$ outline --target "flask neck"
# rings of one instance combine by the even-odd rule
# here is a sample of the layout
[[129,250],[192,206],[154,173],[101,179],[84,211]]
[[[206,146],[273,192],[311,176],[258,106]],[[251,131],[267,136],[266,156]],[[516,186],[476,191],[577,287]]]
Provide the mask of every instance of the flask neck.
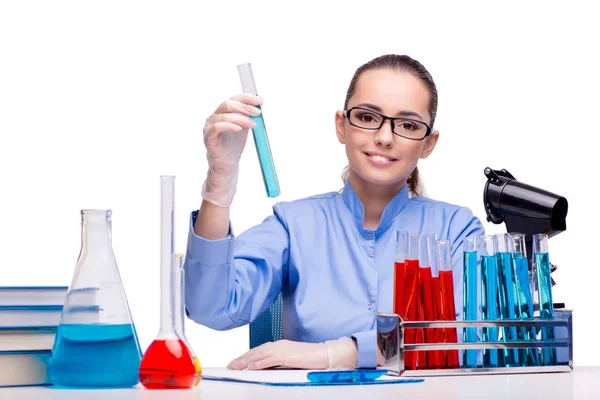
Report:
[[161,176],[161,209],[160,242],[160,259],[161,281],[161,326],[159,334],[163,338],[175,335],[174,326],[175,325],[173,307],[174,301],[173,297],[174,281],[173,270],[174,272],[174,176]]
[[175,270],[172,258],[167,256],[169,260],[162,263],[161,268],[161,307],[160,330],[159,336],[165,339],[174,339],[178,338],[176,331],[176,308],[179,301],[180,291],[179,293],[180,286],[175,280]]
[[112,251],[111,234],[111,210],[84,210],[81,212],[82,218],[82,248],[87,254],[100,253],[110,251]]

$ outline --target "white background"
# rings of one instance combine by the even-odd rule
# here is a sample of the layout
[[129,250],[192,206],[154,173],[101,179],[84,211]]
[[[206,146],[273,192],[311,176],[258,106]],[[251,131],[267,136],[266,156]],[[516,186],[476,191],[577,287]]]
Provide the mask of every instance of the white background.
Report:
[[[278,199],[267,199],[251,139],[244,155],[238,192],[231,214],[236,233],[264,220],[274,203],[339,189],[346,154],[334,135],[334,112],[342,108],[347,86],[356,67],[383,53],[408,54],[425,64],[437,83],[440,98],[436,125],[442,136],[432,156],[419,164],[430,197],[470,207],[490,233],[505,231],[505,226],[486,223],[482,199],[485,167],[508,169],[519,180],[567,197],[569,204],[567,231],[549,240],[551,261],[559,266],[553,298],[574,309],[575,365],[598,365],[596,298],[600,273],[596,257],[599,204],[591,191],[598,190],[594,162],[597,158],[599,72],[597,7],[591,2],[504,2],[499,3],[342,1],[258,2],[53,1],[49,2],[9,1],[0,3],[0,210],[0,285],[69,285],[80,248],[80,208],[109,208],[113,210],[113,247],[143,350],[155,339],[159,325],[159,175],[176,174],[176,250],[185,252],[189,213],[201,204],[200,190],[207,168],[201,133],[205,119],[221,101],[241,91],[236,64],[251,61],[259,92],[265,99],[264,113],[282,191]],[[248,349],[248,326],[227,332],[215,332],[187,321],[187,337],[204,366],[222,366]]]

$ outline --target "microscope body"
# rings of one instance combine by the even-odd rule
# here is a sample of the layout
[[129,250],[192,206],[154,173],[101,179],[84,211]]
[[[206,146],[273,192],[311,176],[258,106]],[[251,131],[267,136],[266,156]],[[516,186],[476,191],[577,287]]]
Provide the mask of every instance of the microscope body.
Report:
[[[527,255],[529,259],[532,253],[532,238],[534,234],[545,233],[550,238],[566,230],[566,217],[568,209],[568,203],[566,198],[536,187],[518,181],[506,170],[493,170],[488,167],[483,171],[488,180],[485,184],[483,198],[487,221],[496,224],[506,223],[507,233],[521,233],[525,235]],[[556,265],[552,265],[551,272],[557,269]],[[532,271],[531,258],[528,265]]]

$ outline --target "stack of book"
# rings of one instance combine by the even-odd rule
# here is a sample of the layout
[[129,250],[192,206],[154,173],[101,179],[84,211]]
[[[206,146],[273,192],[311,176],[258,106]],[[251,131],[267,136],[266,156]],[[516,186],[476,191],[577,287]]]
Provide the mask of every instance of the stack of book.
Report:
[[67,287],[0,287],[0,387],[13,386],[45,385],[49,383],[47,372],[47,365],[50,357],[68,289]]

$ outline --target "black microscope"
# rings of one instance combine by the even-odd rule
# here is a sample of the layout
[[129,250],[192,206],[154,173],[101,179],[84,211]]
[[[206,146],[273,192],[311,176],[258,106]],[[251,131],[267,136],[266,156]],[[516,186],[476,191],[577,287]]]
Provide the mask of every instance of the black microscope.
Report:
[[[488,167],[483,170],[487,180],[485,184],[483,198],[487,221],[496,224],[506,223],[507,233],[520,233],[525,234],[527,255],[530,260],[529,267],[531,272],[532,237],[534,234],[545,233],[550,238],[566,230],[566,218],[568,207],[567,200],[563,197],[547,191],[518,181],[506,170],[493,170]],[[554,309],[566,308],[563,303],[554,303]],[[556,265],[551,265],[551,273],[557,269]],[[553,279],[552,285],[556,284]]]

